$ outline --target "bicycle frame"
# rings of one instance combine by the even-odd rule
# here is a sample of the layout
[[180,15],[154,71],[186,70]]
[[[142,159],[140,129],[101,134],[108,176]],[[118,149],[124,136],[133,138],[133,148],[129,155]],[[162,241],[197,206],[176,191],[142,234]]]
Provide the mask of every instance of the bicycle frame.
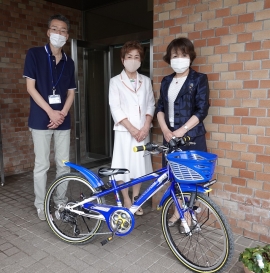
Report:
[[[164,201],[171,195],[174,200],[180,215],[180,218],[183,219],[185,210],[181,209],[176,197],[175,190],[175,183],[177,183],[174,178],[174,177],[169,165],[167,167],[163,168],[141,177],[132,180],[119,185],[118,186],[114,178],[115,177],[110,177],[110,180],[112,187],[108,189],[104,189],[94,194],[90,197],[83,200],[75,205],[68,207],[71,211],[77,207],[81,206],[92,211],[98,212],[100,215],[93,216],[94,218],[108,221],[108,219],[112,211],[109,209],[111,208],[115,210],[120,207],[132,214],[133,214],[150,198],[163,187],[166,183],[172,182],[165,192],[159,203],[158,208],[159,210],[163,205]],[[155,179],[155,180],[139,197],[133,204],[130,209],[123,208],[119,195],[119,191],[137,184],[142,183],[149,181]],[[68,166],[73,168],[81,173],[85,177],[92,187],[97,188],[104,186],[103,181],[95,174],[89,170],[83,167],[67,161],[63,163]],[[97,204],[93,204],[90,202],[100,197],[106,196],[111,193],[114,193],[116,200],[117,206],[105,205]],[[183,183],[181,186],[181,190],[183,193],[188,192],[194,192],[205,193],[209,191],[209,188],[194,184],[188,184]],[[76,211],[76,213],[80,214],[83,216],[87,216],[85,213]]]

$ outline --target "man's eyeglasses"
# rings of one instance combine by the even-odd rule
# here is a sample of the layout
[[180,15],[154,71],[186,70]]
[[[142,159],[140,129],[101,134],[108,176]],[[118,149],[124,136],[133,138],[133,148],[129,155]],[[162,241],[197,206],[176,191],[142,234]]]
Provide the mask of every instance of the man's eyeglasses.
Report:
[[67,30],[63,29],[58,29],[54,27],[50,28],[50,29],[53,33],[57,33],[65,36],[67,34]]

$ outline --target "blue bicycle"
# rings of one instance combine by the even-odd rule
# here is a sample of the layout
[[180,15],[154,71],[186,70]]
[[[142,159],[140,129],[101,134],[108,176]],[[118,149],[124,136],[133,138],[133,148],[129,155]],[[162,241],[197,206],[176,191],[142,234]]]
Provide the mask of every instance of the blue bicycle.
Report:
[[[161,226],[166,241],[170,249],[179,261],[194,272],[222,272],[232,259],[234,250],[233,235],[226,219],[219,207],[211,200],[208,194],[212,189],[208,188],[217,181],[211,180],[215,167],[217,156],[213,154],[194,150],[182,151],[179,147],[193,144],[186,138],[174,138],[167,146],[149,143],[144,146],[134,147],[135,152],[144,150],[148,154],[164,153],[168,163],[166,167],[120,185],[116,183],[113,175],[127,173],[127,169],[100,168],[97,175],[84,167],[68,162],[64,163],[79,172],[67,173],[55,179],[48,189],[45,199],[45,214],[49,226],[58,237],[66,242],[74,244],[81,244],[89,242],[97,235],[104,235],[101,230],[105,221],[110,231],[110,236],[105,240],[101,242],[103,245],[112,240],[115,235],[120,236],[128,235],[133,229],[135,221],[134,213],[150,198],[157,192],[166,185],[167,187],[157,209],[161,210]],[[130,209],[123,207],[119,194],[121,190],[150,180],[155,180],[134,202]],[[104,196],[114,193],[117,205],[106,205]],[[180,216],[179,220],[172,225],[167,222],[177,210]],[[100,178],[108,177],[109,181],[105,183]]]

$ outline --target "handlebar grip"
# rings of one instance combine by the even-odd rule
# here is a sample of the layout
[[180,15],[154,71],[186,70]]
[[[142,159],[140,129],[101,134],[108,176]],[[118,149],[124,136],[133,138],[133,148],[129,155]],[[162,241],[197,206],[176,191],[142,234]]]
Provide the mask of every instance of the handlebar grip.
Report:
[[145,151],[146,150],[146,146],[144,145],[142,146],[137,146],[133,147],[133,151],[136,152]]
[[146,144],[142,146],[137,146],[133,147],[133,151],[135,152],[146,151],[144,150],[151,151],[155,150],[158,146],[159,145],[155,144],[149,142],[149,143]]
[[182,146],[188,143],[190,140],[191,139],[190,136],[184,136],[181,138],[179,138],[178,143],[180,143]]

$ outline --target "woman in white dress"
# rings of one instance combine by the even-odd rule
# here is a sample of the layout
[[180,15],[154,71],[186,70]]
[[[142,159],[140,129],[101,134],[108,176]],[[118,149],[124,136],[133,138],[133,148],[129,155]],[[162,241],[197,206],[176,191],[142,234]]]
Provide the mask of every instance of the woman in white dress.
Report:
[[[155,108],[155,102],[150,78],[136,72],[140,66],[143,59],[144,51],[141,45],[136,41],[130,41],[125,43],[121,50],[121,60],[124,67],[123,71],[118,75],[114,77],[110,80],[109,91],[109,101],[111,113],[114,121],[114,132],[115,130],[113,157],[111,168],[127,168],[131,173],[120,175],[116,175],[116,179],[119,183],[123,183],[152,172],[152,165],[150,156],[143,157],[143,153],[137,153],[133,152],[133,146],[143,145],[150,141],[149,133]],[[135,197],[139,195],[141,184],[133,185],[132,200],[130,197],[127,189],[122,190],[122,194],[124,199],[124,206],[130,209]],[[144,211],[140,208],[135,214],[142,215]]]

